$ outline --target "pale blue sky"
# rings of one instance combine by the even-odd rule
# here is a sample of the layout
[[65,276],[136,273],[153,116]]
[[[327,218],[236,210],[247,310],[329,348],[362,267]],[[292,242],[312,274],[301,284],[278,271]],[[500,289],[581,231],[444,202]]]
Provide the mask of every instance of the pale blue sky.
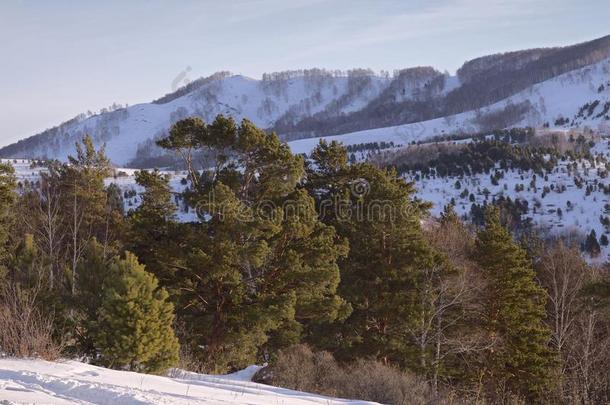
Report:
[[96,111],[115,102],[130,105],[151,100],[171,91],[173,80],[188,67],[190,80],[222,69],[258,78],[264,72],[313,67],[340,69],[359,67],[390,70],[419,65],[430,65],[453,73],[465,60],[490,53],[534,47],[570,44],[609,34],[610,1],[606,0],[429,0],[282,0],[166,1],[156,0],[90,1],[0,0],[0,147],[57,124],[87,110]]

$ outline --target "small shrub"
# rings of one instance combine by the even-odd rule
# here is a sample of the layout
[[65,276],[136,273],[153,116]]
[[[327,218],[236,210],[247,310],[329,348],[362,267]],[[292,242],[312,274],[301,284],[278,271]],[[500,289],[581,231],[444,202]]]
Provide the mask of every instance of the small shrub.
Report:
[[318,393],[319,394],[333,396],[337,395],[337,387],[344,377],[343,372],[329,352],[322,352],[314,353],[307,345],[296,345],[280,351],[276,360],[273,364],[258,371],[254,377],[254,381],[270,385],[301,391]]
[[375,360],[360,360],[349,367],[340,387],[341,397],[372,401],[395,405],[405,405],[428,404],[431,399],[431,392],[426,382],[411,374],[406,373]]
[[17,357],[38,357],[48,360],[54,360],[60,357],[63,345],[53,338],[53,317],[42,313],[37,306],[37,290],[25,290],[15,285],[3,285],[0,289],[0,354]]
[[329,352],[319,352],[315,353],[305,345],[297,345],[290,348],[280,351],[276,360],[269,366],[258,371],[254,377],[253,381],[275,386],[336,397],[380,402],[385,404],[400,405],[425,404],[430,402],[433,398],[428,386],[423,380],[377,361],[373,360],[360,360],[350,365],[341,367]]
[[202,374],[200,373],[205,373],[206,370],[200,360],[192,350],[189,345],[183,344],[185,345],[180,345],[178,361],[174,368],[170,368],[168,372],[168,376],[175,378],[180,378],[184,375],[184,371],[192,372]]

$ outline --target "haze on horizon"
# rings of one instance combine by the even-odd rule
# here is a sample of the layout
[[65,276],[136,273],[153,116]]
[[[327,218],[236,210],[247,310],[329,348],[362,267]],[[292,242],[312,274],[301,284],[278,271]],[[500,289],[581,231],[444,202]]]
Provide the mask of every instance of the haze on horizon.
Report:
[[223,70],[258,78],[264,72],[319,67],[332,69],[369,68],[378,71],[425,65],[453,72],[466,60],[486,54],[537,47],[567,45],[607,35],[607,17],[610,7],[607,1],[542,0],[538,1],[512,0],[418,0],[410,1],[388,0],[238,0],[229,2],[189,0],[176,4],[161,0],[146,0],[74,3],[69,1],[41,2],[30,0],[11,0],[0,3],[0,147],[44,130],[87,110],[96,111],[113,103],[128,104],[147,102],[171,91],[177,79],[193,79]]

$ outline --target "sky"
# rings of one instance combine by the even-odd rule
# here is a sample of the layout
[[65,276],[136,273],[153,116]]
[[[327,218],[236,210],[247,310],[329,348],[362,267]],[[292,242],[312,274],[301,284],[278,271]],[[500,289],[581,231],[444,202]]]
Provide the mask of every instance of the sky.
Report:
[[179,84],[223,70],[258,78],[265,72],[316,67],[343,70],[358,67],[392,71],[396,69],[426,65],[452,73],[468,59],[487,54],[536,47],[565,45],[584,41],[610,34],[608,24],[609,0],[222,0],[120,0],[92,1],[0,0],[0,147],[49,128],[88,110],[95,112],[114,103],[131,105],[150,101],[172,91]]

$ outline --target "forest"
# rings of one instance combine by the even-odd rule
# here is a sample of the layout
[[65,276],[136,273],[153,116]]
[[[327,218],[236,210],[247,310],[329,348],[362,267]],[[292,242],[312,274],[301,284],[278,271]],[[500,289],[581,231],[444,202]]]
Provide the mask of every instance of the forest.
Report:
[[[196,117],[179,120],[156,144],[180,158],[189,175],[181,198],[197,210],[198,221],[182,222],[177,218],[176,195],[160,170],[140,170],[135,177],[142,191],[139,207],[127,211],[118,185],[104,182],[114,171],[102,148],[96,150],[90,137],[84,136],[67,163],[47,162],[47,170],[38,181],[18,185],[10,163],[0,163],[0,352],[11,357],[77,358],[110,368],[160,374],[173,367],[208,373],[226,373],[254,364],[268,364],[254,378],[264,383],[323,394],[395,404],[432,403],[530,403],[601,404],[610,402],[610,276],[606,265],[589,265],[581,256],[580,247],[548,235],[514,234],[506,219],[515,206],[504,201],[483,206],[474,224],[462,221],[448,203],[440,219],[428,216],[429,204],[414,197],[415,187],[390,167],[351,160],[346,146],[322,141],[308,157],[296,155],[276,136],[248,122],[219,116],[209,124]],[[435,171],[462,172],[467,160],[481,163],[477,171],[489,171],[484,155],[515,166],[547,170],[541,151],[484,140],[453,154],[441,155],[434,162]],[[406,164],[400,171],[417,169]]]

